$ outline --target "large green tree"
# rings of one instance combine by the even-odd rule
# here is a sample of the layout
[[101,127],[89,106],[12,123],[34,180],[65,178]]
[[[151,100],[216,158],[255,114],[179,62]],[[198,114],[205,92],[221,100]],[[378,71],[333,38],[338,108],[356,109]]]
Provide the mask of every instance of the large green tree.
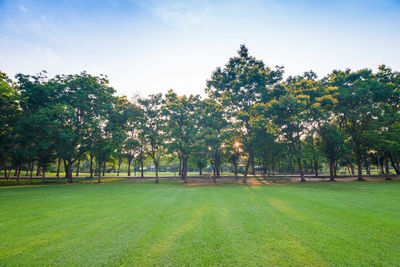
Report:
[[181,178],[187,183],[188,160],[191,154],[195,149],[196,136],[199,130],[200,111],[199,98],[200,97],[191,95],[188,97],[185,95],[179,96],[171,89],[166,95],[166,102],[164,110],[164,114],[167,118],[168,136],[168,140],[167,145],[170,152],[178,154],[181,162]]
[[122,146],[122,154],[126,157],[128,166],[128,176],[131,176],[131,165],[133,160],[138,157],[138,156],[143,149],[141,144],[144,142],[143,131],[144,123],[144,117],[143,110],[137,105],[133,103],[128,102],[125,109],[126,117],[127,121],[125,126],[126,138],[121,146]]
[[4,169],[4,175],[8,178],[10,171],[7,167],[7,161],[10,159],[11,155],[10,156],[11,151],[15,150],[15,136],[13,132],[14,130],[15,124],[19,119],[21,115],[21,112],[18,101],[20,98],[16,85],[6,74],[0,71],[0,136],[0,164],[2,164]]
[[339,120],[340,125],[348,135],[353,147],[358,169],[357,177],[359,181],[363,181],[362,172],[362,162],[366,151],[371,148],[371,138],[367,133],[374,130],[374,126],[378,125],[377,121],[382,120],[387,121],[391,104],[394,107],[398,106],[399,99],[396,87],[391,85],[392,80],[385,84],[384,80],[389,78],[390,74],[384,74],[385,70],[382,67],[380,73],[377,78],[370,69],[365,69],[354,72],[348,69],[345,71],[333,71],[328,77],[328,81],[333,85],[338,87],[338,101],[335,107],[335,115]]
[[273,97],[265,104],[265,112],[261,114],[265,120],[271,122],[267,129],[278,130],[280,134],[278,137],[288,143],[297,162],[301,182],[305,182],[303,165],[302,161],[304,157],[303,144],[302,140],[308,136],[312,135],[322,120],[326,120],[330,117],[327,111],[336,101],[334,94],[336,87],[327,86],[315,79],[315,76],[306,72],[304,76],[290,77],[287,79],[286,83],[277,85],[272,92]]
[[76,75],[57,76],[50,81],[57,87],[57,101],[55,104],[58,108],[59,112],[57,118],[59,122],[58,147],[59,145],[60,156],[64,161],[66,175],[68,182],[72,182],[72,164],[76,162],[81,156],[91,148],[94,135],[101,135],[100,130],[104,125],[104,121],[107,115],[107,111],[111,109],[114,99],[113,95],[115,91],[109,84],[107,78],[103,76],[97,77],[84,72]]
[[335,182],[334,175],[335,161],[342,157],[345,152],[344,137],[343,133],[341,132],[336,124],[332,123],[333,124],[326,124],[321,127],[318,131],[319,135],[318,143],[319,149],[322,153],[328,160],[329,164],[330,176],[330,181]]
[[19,88],[21,95],[20,103],[22,114],[15,125],[15,129],[14,136],[17,141],[17,149],[15,152],[15,159],[17,159],[16,167],[31,160],[31,169],[33,166],[33,161],[36,161],[38,176],[41,170],[43,178],[44,177],[46,169],[54,160],[58,146],[57,139],[59,132],[60,123],[57,119],[58,114],[61,112],[60,107],[56,105],[58,98],[57,88],[48,80],[46,71],[33,76],[18,74],[17,77]]
[[228,136],[227,129],[228,123],[225,117],[225,113],[222,105],[213,99],[206,99],[200,103],[201,107],[200,111],[202,112],[199,127],[200,125],[201,130],[199,131],[200,139],[204,144],[205,151],[209,155],[209,159],[212,166],[214,166],[214,183],[216,182],[215,178],[220,177],[221,164],[221,160],[223,151],[222,146],[225,140]]
[[147,98],[140,98],[138,102],[140,106],[143,111],[144,117],[142,128],[143,133],[146,143],[148,147],[147,151],[154,164],[156,176],[155,182],[158,183],[158,176],[160,159],[163,152],[164,143],[165,137],[165,120],[163,112],[163,101],[162,94],[158,94],[154,95],[151,95]]
[[265,66],[264,62],[249,55],[247,46],[241,45],[237,56],[230,59],[223,69],[217,68],[213,73],[211,77],[207,82],[207,86],[206,91],[210,97],[218,101],[223,106],[230,121],[241,121],[242,140],[244,151],[247,155],[246,166],[243,182],[246,182],[246,178],[248,173],[249,167],[254,161],[254,129],[251,120],[251,111],[257,103],[261,102],[267,94],[267,89],[282,78],[282,68],[277,68],[274,72]]

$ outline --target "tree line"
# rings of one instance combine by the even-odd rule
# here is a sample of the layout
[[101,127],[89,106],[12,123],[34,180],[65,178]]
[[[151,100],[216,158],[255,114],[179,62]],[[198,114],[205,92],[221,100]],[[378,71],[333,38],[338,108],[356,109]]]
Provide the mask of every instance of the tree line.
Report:
[[167,157],[179,159],[179,175],[187,182],[188,163],[196,165],[200,173],[208,165],[212,166],[215,177],[220,177],[221,163],[228,162],[233,166],[235,176],[241,163],[244,167],[243,183],[249,174],[255,174],[255,166],[260,166],[263,176],[274,176],[276,169],[295,169],[300,175],[300,180],[305,182],[304,173],[308,170],[318,176],[323,164],[329,166],[331,182],[335,179],[338,168],[347,168],[350,173],[357,174],[358,180],[363,180],[363,169],[368,175],[372,165],[379,167],[386,179],[390,180],[390,168],[400,175],[400,74],[381,64],[375,74],[371,69],[335,71],[320,79],[312,70],[298,76],[283,77],[284,69],[281,65],[271,68],[248,53],[248,49],[242,44],[236,56],[232,57],[224,67],[216,69],[207,82],[205,98],[195,95],[179,95],[171,89],[164,95],[158,94],[130,99],[115,95],[116,91],[110,86],[106,76],[93,76],[85,72],[74,75],[58,75],[50,79],[45,71],[35,75],[17,74],[14,81],[0,71],[1,108],[0,127],[0,163],[4,171],[5,178],[9,178],[13,169],[18,178],[22,169],[32,176],[33,171],[44,174],[49,165],[56,163],[59,171],[62,162],[68,182],[72,182],[72,165],[79,166],[82,160],[90,161],[90,175],[100,177],[108,161],[116,161],[119,168],[124,160],[128,166],[128,176],[130,176],[132,161],[138,163],[143,177],[144,161],[149,160],[154,164],[157,183],[160,160]]

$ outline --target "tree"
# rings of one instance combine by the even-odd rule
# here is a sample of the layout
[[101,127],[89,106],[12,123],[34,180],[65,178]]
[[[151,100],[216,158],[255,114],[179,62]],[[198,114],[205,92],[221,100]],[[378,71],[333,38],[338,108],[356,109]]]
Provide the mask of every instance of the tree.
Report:
[[254,161],[253,125],[251,123],[251,109],[265,97],[267,93],[267,87],[272,85],[281,79],[283,73],[282,68],[277,67],[276,71],[272,71],[264,65],[263,61],[257,59],[249,55],[248,50],[245,45],[241,45],[237,56],[230,59],[224,69],[218,68],[213,72],[211,79],[207,81],[207,86],[206,91],[210,97],[218,101],[224,108],[229,117],[229,121],[240,121],[242,126],[242,141],[247,157],[246,168],[243,180],[245,183],[250,164]]
[[126,123],[125,128],[126,138],[122,144],[122,152],[124,156],[127,160],[128,166],[128,176],[131,176],[131,164],[133,159],[138,155],[140,149],[139,135],[143,127],[142,126],[144,123],[143,111],[135,104],[128,101],[125,109]]
[[181,161],[181,178],[187,183],[188,160],[195,147],[196,136],[199,129],[199,104],[198,106],[199,97],[191,95],[188,98],[186,95],[178,96],[173,90],[169,90],[166,96],[166,102],[164,112],[164,114],[167,118],[168,140],[167,145],[170,153],[177,153]]
[[264,127],[257,127],[256,134],[256,143],[255,152],[256,156],[260,159],[260,161],[262,168],[263,177],[265,180],[265,175],[268,171],[268,177],[269,175],[268,169],[269,171],[269,169],[274,167],[274,162],[275,160],[273,156],[274,148],[277,144],[276,143],[276,136],[270,131],[266,131]]
[[57,118],[60,124],[59,128],[58,143],[60,154],[64,161],[66,177],[71,184],[72,180],[72,164],[78,160],[81,156],[91,148],[93,137],[97,135],[97,141],[103,138],[98,136],[100,131],[99,128],[104,127],[103,122],[107,112],[113,104],[113,99],[114,89],[108,85],[108,80],[103,76],[97,77],[90,75],[84,72],[78,75],[57,76],[49,82],[55,85],[58,91],[56,105],[59,111]]
[[271,93],[272,97],[264,106],[265,107],[263,115],[267,122],[271,122],[268,126],[269,131],[279,131],[279,138],[288,143],[297,162],[300,174],[300,181],[305,182],[303,166],[302,162],[303,156],[303,149],[302,140],[308,136],[312,135],[315,130],[321,122],[321,120],[327,120],[330,114],[326,111],[337,101],[334,97],[335,87],[326,86],[319,81],[315,80],[315,75],[312,75],[312,72],[306,72],[304,76],[290,77],[287,79],[286,84],[278,84]]
[[160,158],[161,158],[163,145],[165,137],[165,120],[162,113],[163,103],[162,94],[157,94],[155,95],[151,95],[146,99],[139,99],[138,102],[142,110],[144,115],[142,129],[146,144],[148,144],[148,154],[151,158],[155,166],[156,178],[155,182],[158,183],[158,174]]
[[[363,154],[368,148],[371,143],[371,140],[366,133],[373,130],[376,121],[382,120],[386,113],[385,108],[389,105],[398,106],[398,93],[396,93],[396,86],[392,86],[390,81],[385,85],[383,80],[388,79],[390,75],[384,73],[385,71],[383,67],[377,77],[368,69],[364,69],[353,73],[349,68],[345,71],[340,71],[334,70],[328,77],[328,81],[333,85],[338,87],[338,102],[335,107],[335,116],[337,116],[340,124],[348,135],[353,146],[358,168],[357,176],[359,181],[364,181],[362,174],[362,166]],[[386,101],[391,104],[385,105]]]
[[228,124],[227,120],[225,118],[225,114],[222,105],[216,101],[212,99],[206,99],[200,103],[201,107],[200,111],[202,112],[200,116],[200,126],[199,135],[204,144],[204,151],[208,152],[210,161],[214,168],[214,183],[216,182],[215,178],[220,176],[220,172],[222,152],[222,145],[227,135],[226,129]]
[[[98,161],[99,168],[103,163],[103,177],[105,171],[106,163],[114,156],[119,156],[120,151],[121,147],[121,143],[125,140],[126,136],[125,131],[125,126],[127,121],[127,117],[125,112],[128,102],[125,97],[115,97],[113,100],[113,104],[109,106],[105,113],[103,115],[103,122],[97,129],[97,133],[94,144],[94,154]],[[100,170],[99,172],[99,183],[100,181]]]
[[238,178],[238,171],[240,155],[242,151],[242,144],[240,143],[241,137],[240,138],[240,133],[237,129],[234,124],[230,124],[230,128],[227,130],[226,135],[223,146],[224,150],[225,158],[233,165],[235,177]]
[[16,165],[20,164],[24,161],[31,161],[36,160],[37,164],[37,176],[41,168],[43,177],[44,177],[46,169],[54,160],[56,151],[57,143],[56,139],[59,133],[59,121],[57,121],[57,116],[60,111],[59,107],[54,104],[57,102],[57,91],[53,84],[49,82],[45,71],[35,76],[17,74],[17,78],[21,94],[20,104],[22,112],[21,116],[15,124],[15,130],[14,134],[18,143],[18,147],[15,152],[16,158],[20,160]]
[[207,156],[207,147],[201,134],[200,135],[200,130],[198,134],[197,134],[192,153],[191,153],[189,161],[195,165],[199,170],[199,174],[200,176],[203,174],[203,170],[206,166],[208,161]]
[[380,87],[376,97],[379,102],[380,111],[378,119],[374,121],[373,130],[368,132],[367,135],[374,141],[370,142],[373,148],[379,152],[383,158],[385,167],[385,180],[391,180],[389,168],[389,160],[397,175],[400,174],[399,162],[400,140],[399,136],[400,124],[400,72],[394,72],[389,68],[384,65],[378,67],[378,71],[375,76],[379,83]]
[[339,129],[336,124],[324,124],[319,130],[319,134],[318,145],[321,152],[328,160],[329,162],[330,177],[330,181],[335,182],[334,175],[335,161],[339,159],[343,155],[345,151],[344,144],[344,135]]
[[21,113],[18,101],[20,97],[15,84],[6,74],[0,71],[0,110],[1,108],[0,117],[0,164],[3,164],[4,169],[5,173],[5,177],[8,178],[7,160],[10,156],[9,154],[11,150],[16,148],[12,146],[15,144],[14,134],[13,131],[16,123],[19,119]]

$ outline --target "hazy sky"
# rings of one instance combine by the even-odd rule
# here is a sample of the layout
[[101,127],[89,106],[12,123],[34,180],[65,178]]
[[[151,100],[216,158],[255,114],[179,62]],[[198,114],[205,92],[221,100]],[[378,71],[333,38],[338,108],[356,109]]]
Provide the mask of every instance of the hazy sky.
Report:
[[11,0],[0,0],[0,70],[13,77],[18,72],[33,74],[46,69],[50,75],[76,73],[85,70],[93,74],[106,74],[120,95],[132,96],[135,92],[143,95],[166,91],[171,87],[179,93],[203,93],[206,81],[216,67],[222,66],[235,54],[241,44],[246,44],[251,54],[264,61],[268,66],[284,65],[287,74],[295,75],[311,69],[321,76],[325,75],[333,69],[376,67],[382,63],[400,71],[400,0],[320,1],[260,1],[256,0],[236,1],[198,1],[116,0],[112,1],[72,0],[47,1]]

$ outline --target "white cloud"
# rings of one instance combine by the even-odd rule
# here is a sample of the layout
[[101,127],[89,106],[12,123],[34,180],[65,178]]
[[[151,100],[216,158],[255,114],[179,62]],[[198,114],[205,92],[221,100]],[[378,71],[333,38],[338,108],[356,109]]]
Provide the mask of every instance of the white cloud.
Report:
[[21,5],[17,8],[20,8],[18,9],[25,13],[28,11],[25,7],[26,6]]
[[39,22],[35,21],[32,21],[29,23],[29,27],[32,32],[39,33],[41,29],[41,24]]

